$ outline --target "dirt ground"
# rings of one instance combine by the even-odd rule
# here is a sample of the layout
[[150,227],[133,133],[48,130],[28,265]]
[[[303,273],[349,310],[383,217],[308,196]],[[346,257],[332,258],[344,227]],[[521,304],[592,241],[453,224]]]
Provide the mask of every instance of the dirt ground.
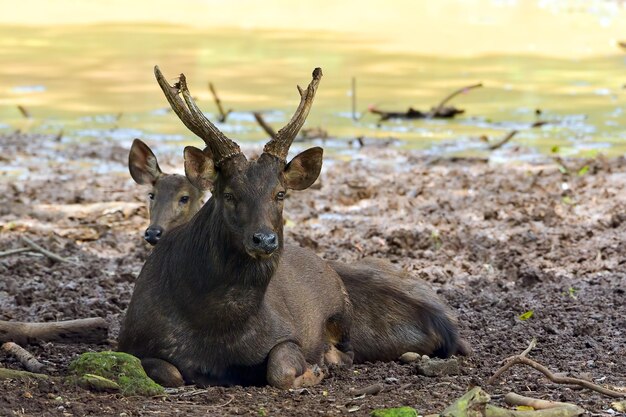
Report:
[[[585,408],[590,415],[610,415],[611,397],[552,383],[529,368],[511,368],[494,387],[486,383],[504,358],[523,351],[534,336],[539,344],[529,355],[554,371],[568,373],[615,387],[626,387],[626,159],[565,160],[562,166],[547,157],[536,163],[493,164],[482,159],[436,158],[405,150],[365,148],[351,159],[327,159],[321,179],[313,189],[289,194],[285,210],[287,239],[312,248],[323,258],[351,261],[365,256],[386,257],[430,283],[458,315],[462,334],[475,353],[462,361],[460,374],[440,377],[418,376],[414,364],[370,363],[332,372],[319,386],[300,391],[283,391],[271,388],[213,387],[206,389],[188,387],[158,398],[126,398],[109,394],[97,394],[57,383],[0,381],[0,415],[54,416],[245,415],[263,416],[368,415],[375,408],[409,405],[423,414],[438,413],[472,386],[482,386],[499,403],[508,391],[534,397],[573,402]],[[110,343],[103,345],[67,345],[44,343],[27,347],[56,375],[65,375],[68,363],[81,352],[115,349],[115,340],[137,276],[150,249],[141,238],[147,223],[146,190],[135,185],[125,171],[128,149],[111,143],[70,145],[42,136],[7,135],[1,137],[0,166],[19,166],[23,171],[0,177],[0,251],[24,246],[19,238],[25,235],[52,251],[78,262],[78,266],[54,262],[42,256],[23,254],[0,258],[0,320],[47,321],[103,316],[111,325]],[[375,383],[384,383],[385,389],[378,395],[359,397],[353,391]],[[1,366],[22,369],[20,363],[0,352]],[[169,157],[160,166],[181,166],[180,157]],[[519,316],[531,310],[533,316],[523,321]]]

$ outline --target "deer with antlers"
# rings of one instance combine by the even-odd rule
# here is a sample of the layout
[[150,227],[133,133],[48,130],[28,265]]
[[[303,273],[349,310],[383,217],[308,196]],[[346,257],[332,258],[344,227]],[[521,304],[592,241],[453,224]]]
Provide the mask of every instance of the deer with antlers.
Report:
[[[266,384],[286,388],[315,384],[324,377],[318,365],[333,364],[349,366],[353,360],[391,360],[408,350],[444,356],[465,350],[457,334],[456,323],[446,308],[423,283],[409,278],[385,261],[366,260],[352,265],[325,262],[309,250],[285,244],[283,240],[283,200],[288,189],[305,190],[318,178],[322,163],[322,148],[308,149],[287,162],[288,150],[309,113],[322,73],[317,68],[307,89],[299,89],[301,101],[292,119],[265,147],[258,160],[248,161],[235,142],[229,139],[208,120],[193,101],[183,74],[174,86],[170,86],[156,66],[155,75],[172,108],[184,124],[207,144],[204,151],[191,147],[185,148],[185,173],[190,182],[199,189],[212,189],[212,197],[189,222],[168,232],[151,253],[139,276],[120,334],[119,349],[141,357],[146,373],[165,386],[176,386],[184,383],[209,384]],[[371,296],[383,303],[370,309]]]

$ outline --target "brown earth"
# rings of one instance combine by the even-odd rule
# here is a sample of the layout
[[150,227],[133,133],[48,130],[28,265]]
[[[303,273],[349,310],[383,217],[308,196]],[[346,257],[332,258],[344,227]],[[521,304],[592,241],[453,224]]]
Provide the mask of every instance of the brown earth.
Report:
[[[521,352],[534,336],[539,344],[529,355],[554,371],[570,373],[610,386],[626,387],[626,159],[566,160],[563,168],[549,158],[534,164],[493,164],[480,159],[435,159],[417,153],[390,149],[363,149],[350,161],[328,158],[322,178],[313,189],[290,194],[285,208],[286,238],[312,248],[325,259],[354,260],[364,256],[387,257],[430,283],[458,314],[462,333],[474,350],[473,356],[463,359],[460,374],[433,378],[418,375],[413,364],[372,363],[334,371],[318,386],[300,391],[283,391],[267,387],[196,389],[190,386],[159,398],[126,398],[109,394],[97,394],[58,383],[0,381],[0,415],[57,416],[235,415],[278,416],[347,414],[365,417],[375,408],[409,405],[423,414],[439,412],[471,386],[483,386],[498,403],[506,392],[577,403],[593,415],[609,415],[611,397],[549,382],[530,368],[513,368],[493,387],[485,383],[506,357]],[[128,149],[112,144],[68,145],[45,136],[1,135],[0,166],[18,166],[24,171],[0,176],[0,251],[23,246],[19,236],[26,235],[48,249],[78,262],[78,267],[28,253],[0,258],[0,320],[46,321],[103,316],[111,325],[111,343],[103,345],[66,345],[46,343],[26,347],[48,366],[51,375],[65,375],[69,362],[83,351],[113,349],[121,318],[130,298],[134,280],[150,250],[140,237],[146,225],[145,191],[133,184],[125,170]],[[359,397],[353,391],[375,383],[386,385],[378,395]],[[21,370],[20,363],[0,352],[0,365]],[[173,156],[160,166],[180,166],[181,159]],[[518,316],[533,310],[533,317],[523,321]]]

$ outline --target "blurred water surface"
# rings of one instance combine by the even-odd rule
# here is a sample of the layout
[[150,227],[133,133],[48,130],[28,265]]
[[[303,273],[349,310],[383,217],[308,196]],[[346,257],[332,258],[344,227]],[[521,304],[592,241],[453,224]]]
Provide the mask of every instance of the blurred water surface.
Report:
[[[620,2],[533,2],[533,7],[513,1],[475,0],[468,3],[502,12],[482,19],[470,16],[463,20],[459,10],[432,6],[417,21],[453,28],[449,39],[415,26],[412,40],[393,30],[394,21],[386,22],[391,37],[381,39],[380,28],[338,31],[315,29],[304,23],[301,29],[279,26],[273,29],[251,25],[212,28],[164,23],[114,23],[13,25],[0,23],[0,131],[63,132],[64,143],[110,139],[128,145],[135,136],[179,150],[181,145],[201,143],[174,118],[153,77],[153,66],[157,63],[172,83],[180,71],[186,74],[191,91],[209,117],[215,117],[216,110],[207,83],[213,81],[226,108],[235,109],[220,129],[242,142],[266,139],[250,113],[259,110],[276,129],[287,122],[299,100],[295,85],[305,86],[315,65],[323,68],[324,75],[307,127],[320,126],[340,141],[360,136],[376,139],[398,138],[402,147],[427,149],[434,153],[474,154],[486,152],[481,136],[495,141],[514,128],[520,132],[508,146],[519,146],[529,152],[585,156],[601,152],[615,156],[626,152],[624,113],[626,109],[626,50],[621,50],[602,28],[615,28],[625,15]],[[372,104],[383,110],[405,111],[409,106],[426,111],[455,89],[482,81],[484,87],[456,97],[451,104],[466,109],[466,113],[452,120],[390,121],[378,124],[378,117],[365,111]],[[556,22],[571,19],[582,33],[557,33],[561,26],[545,27],[550,15]],[[351,120],[351,77],[356,77],[359,121]],[[482,34],[485,30],[502,29],[502,40]],[[538,119],[551,122],[538,128],[528,128]],[[504,36],[507,27],[518,32],[522,26],[527,32]],[[544,31],[545,44],[537,43],[537,31]],[[29,120],[20,113],[18,105],[29,111]],[[462,48],[463,30],[469,46]],[[397,25],[409,24],[404,16]]]

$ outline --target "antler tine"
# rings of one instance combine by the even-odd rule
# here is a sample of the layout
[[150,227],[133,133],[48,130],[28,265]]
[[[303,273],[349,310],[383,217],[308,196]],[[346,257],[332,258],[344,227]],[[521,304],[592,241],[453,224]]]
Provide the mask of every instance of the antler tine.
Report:
[[[155,76],[171,107],[186,127],[203,140],[212,152],[215,159],[214,163],[218,166],[223,162],[233,156],[241,153],[240,148],[235,142],[227,138],[214,124],[209,121],[196,104],[188,89],[185,75],[180,73],[179,82],[172,86],[170,86],[163,76],[158,66],[155,66]],[[182,93],[184,101],[180,98],[179,93]]]
[[187,128],[195,134],[203,139],[201,133],[202,133],[199,129],[182,99],[177,95],[180,91],[178,87],[170,85],[165,79],[157,65],[154,69],[156,79],[160,86],[172,109]]
[[322,72],[321,68],[315,68],[312,74],[312,80],[305,91],[297,86],[301,99],[300,103],[294,114],[288,124],[278,131],[276,138],[269,141],[264,148],[264,152],[275,156],[282,160],[286,160],[289,149],[296,136],[304,124],[309,113],[320,81],[322,76]]

